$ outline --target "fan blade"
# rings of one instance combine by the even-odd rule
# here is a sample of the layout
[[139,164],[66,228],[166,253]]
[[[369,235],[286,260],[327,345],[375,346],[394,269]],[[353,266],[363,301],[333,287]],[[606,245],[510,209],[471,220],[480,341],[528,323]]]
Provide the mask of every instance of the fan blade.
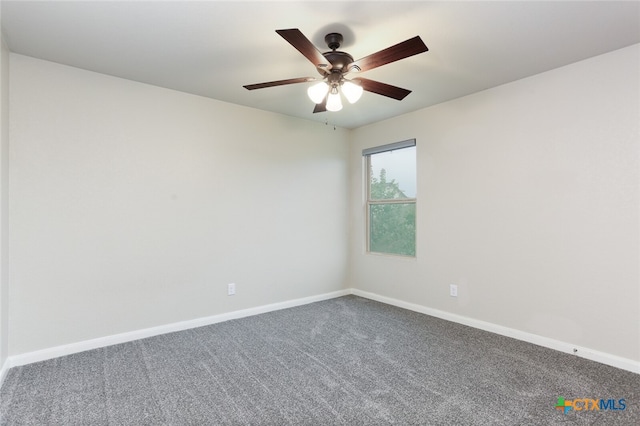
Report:
[[427,47],[418,35],[403,42],[377,52],[348,64],[345,68],[350,71],[366,71],[393,62],[421,53],[428,51]]
[[293,46],[318,68],[329,71],[332,67],[329,62],[315,46],[305,37],[299,29],[285,29],[275,31]]
[[317,79],[310,77],[305,77],[301,78],[297,78],[282,80],[253,84],[242,86],[248,90],[252,90],[271,87],[292,84],[308,82],[313,81]]
[[325,97],[323,101],[319,104],[316,104],[314,108],[313,113],[316,113],[323,112],[327,111],[326,108],[327,97]]
[[358,77],[351,80],[357,83],[362,86],[363,90],[367,91],[398,100],[404,99],[412,91],[376,81]]

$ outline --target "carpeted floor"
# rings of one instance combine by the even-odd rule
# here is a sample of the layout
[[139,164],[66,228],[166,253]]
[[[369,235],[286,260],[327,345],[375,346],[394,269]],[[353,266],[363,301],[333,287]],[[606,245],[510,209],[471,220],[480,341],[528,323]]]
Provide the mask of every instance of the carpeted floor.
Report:
[[[540,347],[358,297],[350,296],[113,346],[11,369],[0,392],[0,424],[5,425],[383,425],[636,425],[640,424],[640,375]],[[554,408],[560,396],[568,400],[579,398],[625,400],[625,410],[569,410],[566,414]]]

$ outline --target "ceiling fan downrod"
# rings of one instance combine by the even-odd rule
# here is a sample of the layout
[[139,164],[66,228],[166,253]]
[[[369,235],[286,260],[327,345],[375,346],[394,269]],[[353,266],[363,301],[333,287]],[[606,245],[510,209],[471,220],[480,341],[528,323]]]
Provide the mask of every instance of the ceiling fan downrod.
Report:
[[343,41],[343,36],[339,33],[330,33],[326,35],[324,39],[329,48],[334,51],[338,49]]

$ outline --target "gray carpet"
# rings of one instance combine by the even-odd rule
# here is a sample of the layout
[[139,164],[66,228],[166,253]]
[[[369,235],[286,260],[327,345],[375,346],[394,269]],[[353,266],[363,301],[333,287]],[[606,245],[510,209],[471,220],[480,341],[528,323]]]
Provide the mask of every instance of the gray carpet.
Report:
[[[414,425],[640,425],[640,376],[632,373],[540,347],[358,297],[345,297],[113,346],[11,369],[0,392],[0,425],[383,425],[387,424]],[[566,415],[554,408],[559,396],[567,398],[625,399],[626,410],[569,411]]]

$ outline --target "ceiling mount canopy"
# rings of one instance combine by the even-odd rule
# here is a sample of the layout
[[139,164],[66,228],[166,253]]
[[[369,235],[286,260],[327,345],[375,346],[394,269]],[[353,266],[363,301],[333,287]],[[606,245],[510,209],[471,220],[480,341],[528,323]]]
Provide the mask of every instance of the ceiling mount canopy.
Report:
[[342,109],[341,94],[352,104],[358,101],[364,90],[398,100],[404,99],[411,91],[406,89],[359,77],[347,79],[346,74],[364,72],[429,50],[421,39],[417,36],[368,56],[355,61],[350,54],[338,50],[344,38],[341,33],[328,33],[324,39],[330,51],[322,53],[297,29],[275,30],[314,65],[321,78],[305,77],[254,84],[244,86],[247,90],[252,90],[283,85],[307,82],[315,82],[307,91],[309,98],[316,104],[313,112],[338,111]]

